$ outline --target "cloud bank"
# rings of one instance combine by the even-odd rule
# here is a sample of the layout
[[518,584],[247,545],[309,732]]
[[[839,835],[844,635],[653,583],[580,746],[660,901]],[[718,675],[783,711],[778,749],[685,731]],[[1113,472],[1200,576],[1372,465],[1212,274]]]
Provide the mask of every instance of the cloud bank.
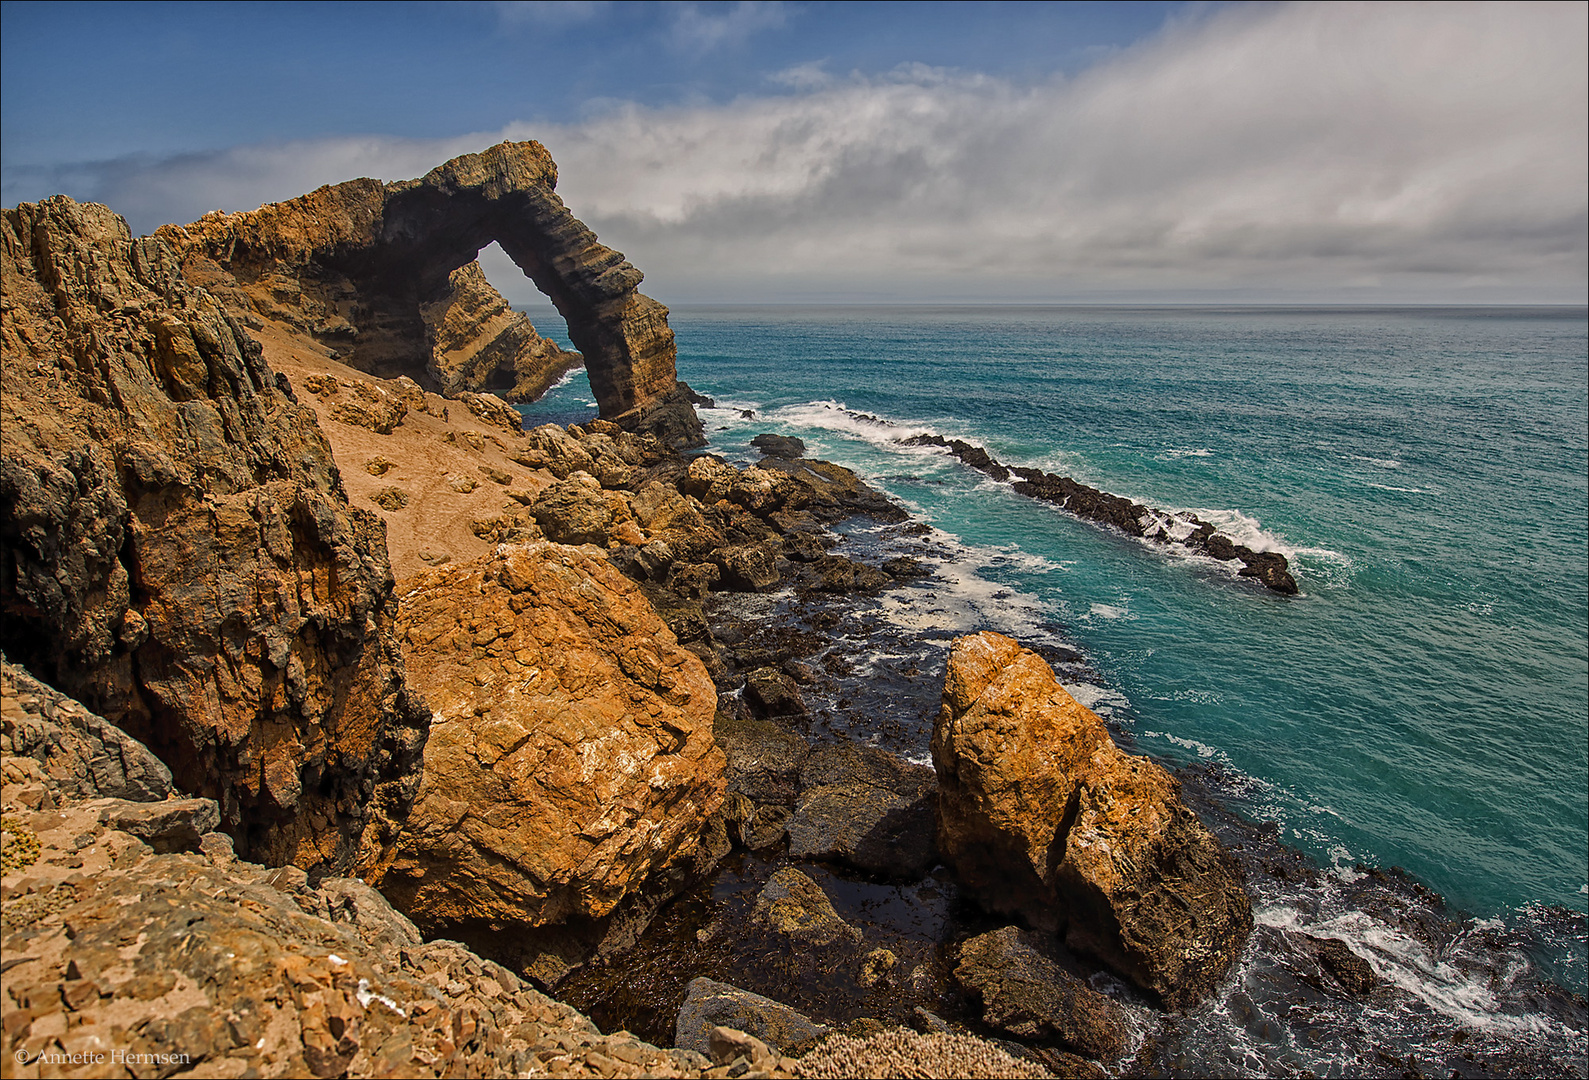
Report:
[[[219,208],[244,209],[362,174],[390,180],[420,175],[443,159],[506,138],[540,138],[560,163],[560,193],[575,211],[648,273],[650,291],[665,300],[992,300],[1191,299],[1584,302],[1589,221],[1589,28],[1584,5],[1307,5],[1236,8],[1182,23],[1071,78],[1026,86],[971,73],[908,66],[882,76],[831,76],[814,63],[769,79],[767,95],[663,110],[626,104],[577,124],[509,127],[434,141],[366,137],[247,147],[179,158],[91,163],[40,175],[7,175],[7,196],[45,184],[116,207],[140,230]],[[746,8],[746,27],[777,10]]]

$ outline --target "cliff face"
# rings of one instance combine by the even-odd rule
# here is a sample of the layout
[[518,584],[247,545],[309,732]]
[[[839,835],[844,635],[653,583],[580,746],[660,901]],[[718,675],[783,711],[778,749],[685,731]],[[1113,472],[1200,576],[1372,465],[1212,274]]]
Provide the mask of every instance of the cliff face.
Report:
[[381,843],[405,814],[415,792],[428,714],[406,683],[393,629],[395,609],[383,533],[374,515],[349,507],[331,452],[311,413],[279,388],[256,343],[216,299],[186,281],[173,251],[159,237],[132,239],[123,220],[105,208],[58,197],[3,212],[3,284],[0,503],[0,643],[9,655],[142,740],[170,764],[180,787],[219,801],[224,827],[253,860],[341,870],[355,864],[362,843]]
[[555,192],[556,166],[540,143],[506,143],[449,161],[417,180],[386,184],[366,178],[324,188],[300,198],[239,214],[212,214],[186,227],[166,226],[160,233],[180,254],[188,274],[238,307],[303,327],[356,368],[388,378],[404,374],[442,389],[453,374],[476,390],[510,378],[514,387],[550,382],[547,371],[567,369],[567,354],[550,352],[528,324],[489,315],[501,301],[473,263],[478,250],[495,240],[566,318],[570,337],[582,353],[602,417],[632,430],[654,432],[683,447],[704,444],[700,425],[676,377],[674,341],[664,306],[636,291],[643,275],[572,216]]

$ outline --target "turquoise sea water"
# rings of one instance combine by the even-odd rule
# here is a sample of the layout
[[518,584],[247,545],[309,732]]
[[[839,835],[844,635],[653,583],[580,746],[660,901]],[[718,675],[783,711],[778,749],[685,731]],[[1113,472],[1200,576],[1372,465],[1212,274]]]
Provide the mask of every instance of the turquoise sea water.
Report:
[[[1473,917],[1512,923],[1544,904],[1585,910],[1589,837],[1589,495],[1589,358],[1583,309],[747,308],[675,310],[679,375],[721,407],[702,411],[716,453],[755,461],[747,440],[762,430],[801,436],[812,454],[851,466],[953,540],[1015,632],[1041,623],[1081,650],[1098,676],[1083,692],[1162,760],[1218,763],[1241,777],[1238,811],[1280,824],[1283,838],[1329,866],[1400,865]],[[1144,545],[1020,496],[936,450],[897,445],[920,430],[977,443],[1007,465],[1033,465],[1164,509],[1192,509],[1254,547],[1279,549],[1291,559],[1303,595],[1288,600],[1236,579],[1221,564]],[[578,376],[527,411],[568,423],[590,400]],[[1584,960],[1571,949],[1551,962],[1559,978],[1583,991]],[[532,309],[537,325],[555,333],[561,323]]]

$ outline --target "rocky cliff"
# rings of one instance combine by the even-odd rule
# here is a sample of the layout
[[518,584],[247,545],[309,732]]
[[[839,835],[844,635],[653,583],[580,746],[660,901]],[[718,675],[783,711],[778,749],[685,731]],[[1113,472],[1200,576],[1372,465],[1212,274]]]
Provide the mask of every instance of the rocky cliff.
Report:
[[222,825],[253,860],[335,870],[352,867],[371,824],[375,840],[404,816],[416,787],[428,713],[406,684],[393,628],[395,607],[383,533],[374,515],[349,507],[331,451],[310,413],[279,387],[255,343],[221,303],[185,280],[174,252],[157,236],[133,240],[123,220],[105,208],[58,197],[4,211],[0,271],[3,276],[0,503],[0,643],[11,656],[148,744],[172,768],[180,787],[219,801]]
[[185,227],[167,226],[161,232],[195,280],[225,295],[232,306],[302,327],[356,368],[385,377],[407,375],[440,390],[453,378],[479,389],[510,381],[528,391],[568,360],[547,349],[526,322],[508,319],[474,263],[478,250],[495,240],[565,316],[570,338],[583,355],[602,417],[634,431],[653,431],[679,446],[705,443],[687,393],[676,380],[674,341],[665,306],[636,291],[643,275],[572,216],[555,192],[556,166],[540,143],[506,143],[449,161],[416,180],[387,184],[368,179],[353,180],[247,213],[209,215]]

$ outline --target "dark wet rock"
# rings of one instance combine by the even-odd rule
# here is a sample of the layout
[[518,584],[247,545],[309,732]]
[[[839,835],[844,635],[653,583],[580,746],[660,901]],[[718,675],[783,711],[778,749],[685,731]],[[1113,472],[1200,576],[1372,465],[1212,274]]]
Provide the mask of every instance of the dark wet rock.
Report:
[[807,713],[807,707],[796,684],[791,678],[775,668],[763,667],[750,672],[746,677],[745,690],[746,699],[756,711],[765,716],[798,716]]
[[793,461],[775,457],[766,457],[759,463],[762,470],[780,472],[804,482],[811,490],[806,508],[823,520],[833,521],[856,514],[864,514],[880,521],[893,522],[906,520],[909,516],[903,509],[866,484],[852,471],[831,462],[804,458]]
[[889,558],[881,566],[882,571],[897,579],[910,579],[928,576],[931,572],[916,558],[905,556]]
[[728,790],[742,794],[758,804],[793,804],[799,792],[801,771],[811,752],[805,739],[769,721],[745,718],[725,718],[720,713],[715,728],[715,739],[726,755],[725,771]]
[[1027,1049],[1027,1054],[1048,1069],[1054,1076],[1070,1080],[1108,1080],[1110,1074],[1097,1064],[1071,1053],[1052,1047],[1033,1047]]
[[681,380],[677,383],[682,389],[687,400],[692,404],[700,408],[713,409],[717,408],[715,400],[709,396],[698,393]]
[[893,579],[882,571],[841,556],[826,554],[808,564],[801,580],[810,582],[809,587],[815,591],[840,594],[874,592],[892,584]]
[[945,448],[967,465],[980,471],[1001,482],[1008,481],[1011,471],[999,463],[984,449],[957,439],[949,439],[936,435],[918,435],[902,441],[907,445],[931,445]]
[[1256,552],[1217,533],[1214,526],[1190,514],[1170,515],[1064,477],[1025,467],[1005,467],[992,458],[984,448],[938,435],[918,435],[901,441],[906,445],[928,445],[942,447],[970,466],[1002,482],[1015,475],[1014,490],[1029,497],[1056,504],[1076,516],[1111,526],[1131,536],[1146,537],[1160,543],[1172,543],[1168,524],[1171,517],[1194,530],[1180,541],[1187,547],[1222,561],[1240,560],[1244,565],[1237,575],[1258,580],[1273,591],[1292,596],[1299,591],[1284,556],[1274,552]]
[[800,947],[816,949],[834,945],[855,945],[863,939],[861,932],[840,918],[827,895],[815,881],[797,869],[787,867],[774,873],[758,895],[751,919]]
[[1351,950],[1344,941],[1332,938],[1320,938],[1309,935],[1302,935],[1310,947],[1319,966],[1346,992],[1353,995],[1364,995],[1373,992],[1380,984],[1380,980],[1368,962]]
[[803,789],[796,807],[787,823],[791,857],[836,861],[871,875],[895,879],[920,879],[937,861],[932,796],[936,780],[933,769],[904,762],[882,750],[842,742],[815,750],[802,771]]
[[782,555],[791,561],[806,563],[816,562],[825,557],[828,549],[822,537],[806,532],[790,532],[785,535],[782,548]]
[[824,1025],[818,1024],[791,1008],[769,998],[702,977],[694,979],[688,985],[686,997],[678,1015],[675,1031],[676,1048],[710,1055],[712,1029],[719,1026],[732,1028],[754,1036],[774,1049],[785,1053],[811,1046],[831,1029]]
[[699,600],[708,595],[721,581],[722,572],[716,565],[709,563],[675,563],[671,570],[668,581],[669,587],[680,595]]
[[1116,1004],[1043,954],[1034,935],[1012,926],[967,940],[961,947],[955,978],[969,993],[981,998],[984,1022],[1026,1040],[1057,1041],[1088,1056],[1108,1061],[1119,1059],[1127,1051],[1129,1036],[1125,1012]]
[[780,579],[774,552],[769,546],[758,545],[724,548],[714,553],[712,561],[721,570],[721,587],[733,590],[758,591],[770,588],[778,583]]
[[787,806],[776,804],[758,805],[742,794],[732,792],[725,801],[723,812],[731,837],[747,850],[758,851],[774,847],[781,843],[786,835],[786,825],[790,812]]
[[1244,563],[1243,569],[1238,572],[1239,576],[1256,578],[1272,590],[1283,594],[1292,595],[1298,592],[1298,588],[1288,569],[1288,562],[1284,556],[1274,552],[1252,552],[1248,549],[1239,549],[1239,555]]
[[803,458],[806,448],[804,442],[797,437],[785,436],[769,433],[765,433],[756,436],[750,440],[750,444],[760,450],[764,455],[792,460]]

